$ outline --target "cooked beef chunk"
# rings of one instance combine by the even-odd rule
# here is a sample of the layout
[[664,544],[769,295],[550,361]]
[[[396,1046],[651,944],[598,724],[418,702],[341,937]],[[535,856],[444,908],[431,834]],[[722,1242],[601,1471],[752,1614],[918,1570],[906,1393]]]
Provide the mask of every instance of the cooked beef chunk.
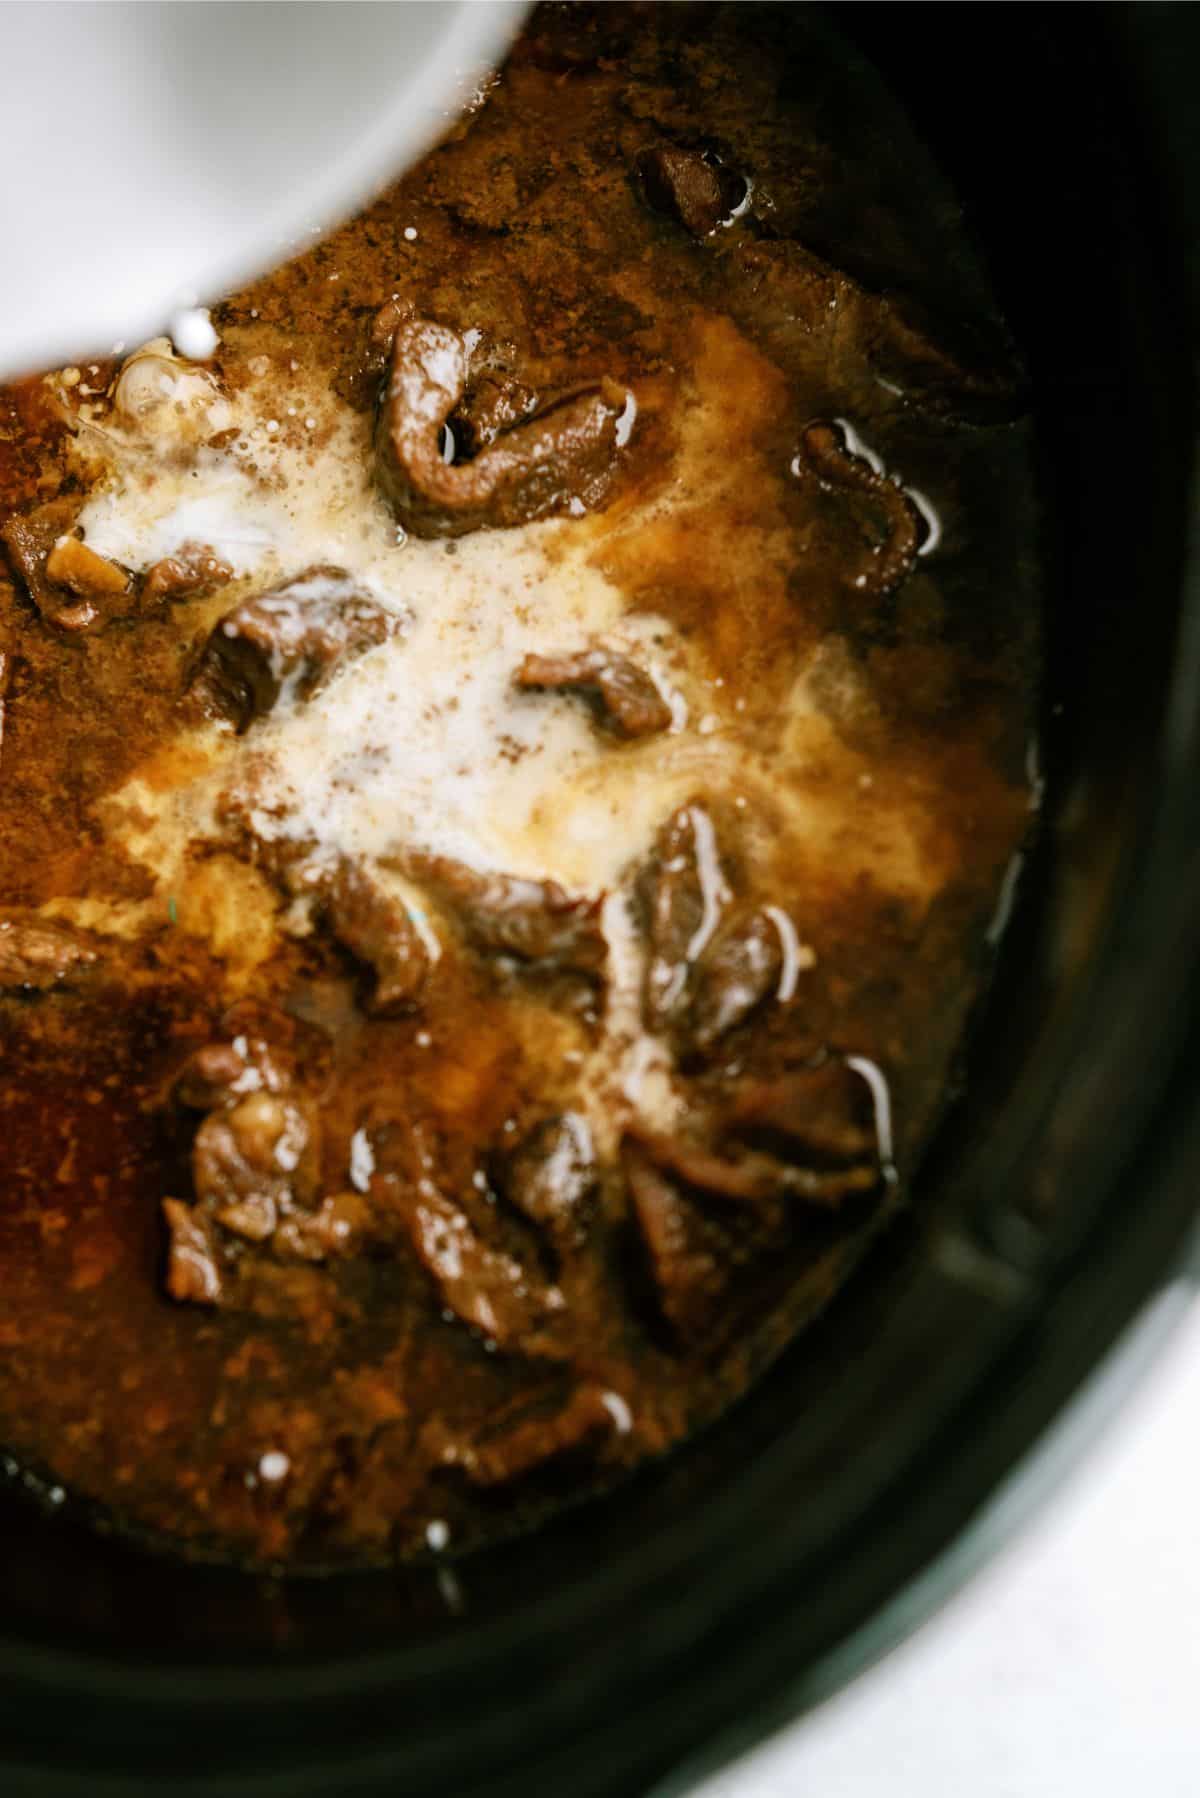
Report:
[[875,1158],[845,1166],[795,1165],[799,1158],[795,1153],[781,1160],[776,1154],[738,1148],[732,1159],[674,1135],[659,1134],[635,1125],[628,1133],[659,1170],[698,1192],[717,1199],[740,1204],[761,1205],[785,1198],[796,1198],[822,1206],[835,1206],[855,1193],[872,1192],[878,1185],[881,1171]]
[[442,453],[443,432],[466,390],[466,353],[457,333],[425,319],[402,322],[393,339],[391,374],[376,428],[376,471],[381,486],[402,525],[420,537],[457,536],[477,529],[513,526],[565,510],[573,499],[588,507],[600,503],[614,475],[617,461],[616,422],[626,403],[626,394],[608,381],[566,397],[501,435],[471,461],[447,464]]
[[475,1486],[488,1487],[511,1483],[580,1451],[595,1451],[618,1430],[621,1402],[592,1383],[578,1386],[562,1408],[547,1415],[531,1415],[499,1432],[468,1443],[453,1443],[443,1455],[443,1464],[459,1466]]
[[63,595],[55,592],[45,573],[46,560],[57,541],[72,529],[79,514],[80,504],[78,498],[60,498],[45,503],[24,514],[11,516],[0,528],[0,538],[4,543],[14,570],[24,583],[30,598],[41,611],[52,611],[63,602]]
[[79,597],[100,603],[125,597],[130,589],[130,577],[127,571],[93,551],[79,538],[69,534],[59,538],[47,556],[45,567],[46,579],[56,586],[65,588]]
[[371,1179],[371,1200],[382,1218],[393,1217],[431,1278],[446,1308],[462,1322],[502,1348],[539,1353],[539,1335],[549,1317],[563,1307],[562,1292],[533,1275],[502,1248],[486,1240],[462,1206],[441,1188],[447,1176],[431,1136],[407,1119],[395,1116],[372,1119],[369,1130],[376,1167]]
[[258,1090],[279,1091],[286,1082],[270,1057],[260,1057],[244,1037],[232,1042],[212,1042],[194,1051],[176,1077],[173,1088],[175,1097],[183,1104],[193,1109],[208,1111],[226,1103],[233,1104],[241,1097]]
[[460,1320],[503,1347],[519,1347],[535,1331],[545,1312],[547,1291],[530,1280],[522,1266],[506,1254],[485,1244],[460,1208],[426,1181],[427,1190],[409,1192],[406,1208],[410,1239],[418,1258],[433,1279],[445,1304]]
[[141,589],[141,599],[144,605],[156,605],[162,601],[204,596],[233,579],[234,569],[210,547],[201,544],[187,543],[173,554],[154,563],[144,574]]
[[793,1160],[802,1158],[816,1168],[872,1167],[877,1179],[882,1152],[873,1093],[864,1076],[844,1059],[831,1057],[816,1067],[796,1070],[775,1079],[748,1084],[736,1095],[725,1123],[729,1134]]
[[731,1270],[721,1251],[724,1245],[674,1183],[650,1160],[641,1146],[628,1138],[622,1146],[622,1160],[630,1196],[634,1223],[641,1240],[661,1311],[676,1338],[686,1347],[701,1347],[718,1329]]
[[783,964],[783,953],[778,930],[764,911],[757,911],[722,931],[698,960],[693,971],[691,1001],[683,1029],[683,1045],[687,1052],[704,1054],[713,1049],[720,1039],[754,1012],[778,988]]
[[658,1032],[668,1031],[687,1014],[689,976],[693,965],[710,943],[730,894],[721,871],[711,819],[703,807],[694,802],[676,811],[660,831],[651,870],[644,884],[648,922],[649,953],[643,991],[643,1014],[649,1029]]
[[749,323],[752,318],[757,335],[778,355],[793,357],[798,351],[809,352],[815,339],[832,341],[857,326],[861,291],[849,277],[818,259],[797,242],[737,241],[721,246],[720,257],[730,277],[730,302],[737,316]]
[[873,468],[864,458],[849,451],[840,426],[822,420],[809,425],[801,436],[801,454],[825,487],[845,489],[866,495],[877,505],[883,516],[883,535],[870,551],[876,560],[853,578],[853,588],[871,598],[882,598],[899,586],[914,568],[922,534],[922,523],[916,506],[896,481]]
[[549,655],[527,654],[514,679],[518,687],[578,690],[596,698],[601,721],[621,737],[638,738],[667,730],[673,721],[670,709],[652,678],[627,657],[599,646],[579,652]]
[[358,587],[343,569],[317,564],[270,592],[242,602],[215,625],[192,683],[210,705],[244,731],[253,720],[270,712],[283,694],[307,700],[342,664],[384,641],[399,628],[399,619]]
[[824,1207],[837,1207],[849,1199],[877,1194],[887,1173],[887,1145],[881,1143],[873,1093],[863,1076],[843,1060],[830,1060],[817,1068],[800,1070],[777,1080],[754,1083],[740,1092],[721,1120],[721,1135],[735,1146],[724,1153],[681,1137],[631,1125],[626,1141],[636,1146],[639,1162],[648,1163],[673,1184],[716,1200],[758,1206],[790,1198]]
[[325,878],[321,890],[321,903],[330,931],[355,958],[375,971],[375,983],[369,1009],[377,1015],[395,1015],[415,1007],[429,972],[430,954],[403,901],[393,896],[367,868],[342,857],[333,873]]
[[969,334],[959,322],[925,315],[911,299],[873,292],[792,240],[734,243],[723,253],[735,281],[730,303],[778,353],[788,356],[822,338],[833,355],[863,356],[907,406],[956,421],[980,425],[1011,422],[1028,409],[1027,385],[1010,344],[998,332]]
[[456,455],[461,459],[474,457],[515,426],[530,418],[540,408],[537,394],[512,374],[498,369],[471,376],[463,401],[453,414],[448,427],[452,433]]
[[366,319],[361,327],[350,361],[335,384],[336,391],[357,409],[365,411],[374,405],[389,362],[392,346],[399,324],[411,315],[411,306],[404,302],[390,300]]
[[743,1022],[781,987],[785,962],[783,943],[769,908],[752,910],[745,905],[729,913],[734,897],[727,883],[711,819],[704,807],[694,801],[673,814],[660,831],[654,854],[639,883],[650,949],[643,985],[643,1016],[649,1028],[668,1037],[682,1061],[692,1061],[710,1054],[729,1031]]
[[355,960],[373,972],[375,981],[366,1008],[376,1016],[399,1015],[416,1007],[437,950],[431,956],[429,927],[423,935],[405,901],[390,890],[380,872],[368,861],[321,853],[313,841],[287,838],[265,839],[254,833],[244,791],[226,793],[221,803],[222,822],[234,828],[241,846],[263,873],[289,898],[311,900],[315,917]]
[[177,1301],[216,1305],[220,1303],[223,1295],[222,1272],[212,1224],[206,1213],[194,1206],[172,1198],[162,1200],[162,1211],[168,1232],[166,1283],[168,1294]]
[[297,1205],[308,1208],[316,1197],[319,1178],[318,1121],[313,1107],[293,1096],[257,1090],[240,1099],[229,1109],[211,1112],[197,1131],[192,1158],[195,1197],[226,1230],[256,1243],[271,1236],[280,1217]]
[[27,513],[10,518],[0,531],[11,561],[38,610],[48,622],[67,632],[89,630],[128,609],[124,603],[132,588],[128,572],[89,549],[72,531],[80,509],[78,499],[63,498],[49,501]]
[[367,1231],[366,1209],[357,1194],[335,1194],[318,1202],[320,1179],[320,1120],[312,1099],[297,1085],[291,1053],[258,1033],[245,1005],[228,1015],[236,1034],[195,1049],[175,1078],[171,1093],[179,1104],[208,1112],[196,1131],[191,1154],[194,1201],[190,1206],[174,1198],[163,1200],[163,1214],[169,1228],[168,1289],[173,1297],[214,1304],[229,1302],[230,1277],[250,1248],[275,1261],[322,1261],[349,1251]]
[[637,170],[646,200],[655,211],[676,219],[697,238],[705,237],[727,218],[746,194],[746,180],[701,150],[664,144],[643,151],[637,160]]
[[17,916],[0,916],[0,990],[46,991],[61,985],[70,985],[96,967],[103,959],[99,939],[73,927],[33,915]]
[[454,913],[468,937],[479,949],[556,969],[573,970],[593,977],[601,972],[607,956],[607,944],[600,925],[601,900],[569,896],[556,882],[530,880],[503,874],[484,874],[446,857],[412,858],[413,870]]
[[294,1021],[273,1005],[243,998],[230,1007],[223,1016],[220,1035],[192,1051],[173,1079],[172,1097],[193,1109],[210,1110],[222,1105],[231,1105],[252,1092],[284,1093],[296,1082],[294,1043],[296,1032]]
[[[546,411],[562,398],[576,396],[578,387],[541,396],[518,377],[511,366],[507,348],[493,343],[485,347],[475,346],[468,360],[464,391],[442,430],[440,445],[444,459],[460,463],[475,457],[497,439],[541,410]],[[372,322],[356,379],[363,386],[370,382],[366,403],[372,403],[377,397],[399,323],[412,316],[412,309],[393,302],[383,308]]]
[[363,1196],[353,1191],[343,1191],[324,1197],[314,1212],[294,1211],[283,1217],[277,1225],[272,1242],[273,1253],[283,1258],[311,1262],[324,1262],[352,1252],[363,1243],[375,1240],[377,1233],[374,1220]]
[[686,1141],[677,1136],[658,1133],[640,1126],[632,1126],[627,1135],[638,1144],[644,1155],[663,1173],[688,1186],[721,1199],[752,1204],[771,1200],[780,1196],[789,1173],[767,1156],[742,1154],[737,1161],[724,1159],[709,1149]]
[[500,1185],[506,1199],[531,1221],[541,1227],[559,1249],[577,1246],[585,1236],[588,1204],[599,1180],[590,1130],[585,1119],[577,1113],[569,1112],[542,1120],[523,1139],[501,1170]]

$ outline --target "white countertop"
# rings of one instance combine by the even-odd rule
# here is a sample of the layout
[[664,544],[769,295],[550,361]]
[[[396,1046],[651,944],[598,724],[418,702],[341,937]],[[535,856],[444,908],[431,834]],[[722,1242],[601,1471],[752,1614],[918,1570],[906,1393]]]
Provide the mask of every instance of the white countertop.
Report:
[[1200,1303],[1193,1302],[1158,1358],[1058,1490],[990,1564],[909,1640],[824,1706],[695,1789],[694,1798],[1073,1798],[1195,1798],[1200,1794]]

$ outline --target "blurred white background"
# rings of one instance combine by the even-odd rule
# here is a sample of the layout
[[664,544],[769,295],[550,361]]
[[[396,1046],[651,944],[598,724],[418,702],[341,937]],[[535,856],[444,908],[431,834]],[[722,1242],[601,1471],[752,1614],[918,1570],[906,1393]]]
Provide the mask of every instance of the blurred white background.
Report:
[[1196,1798],[1200,1791],[1200,1302],[1192,1301],[1165,1348],[1064,1482],[1011,1543],[916,1635],[814,1714],[695,1790],[700,1798],[1074,1798]]

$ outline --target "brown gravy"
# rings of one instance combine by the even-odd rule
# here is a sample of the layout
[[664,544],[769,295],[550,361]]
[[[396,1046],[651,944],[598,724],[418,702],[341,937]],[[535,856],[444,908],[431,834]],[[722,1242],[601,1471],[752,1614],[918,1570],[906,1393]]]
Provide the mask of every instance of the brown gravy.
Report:
[[0,1433],[11,1467],[184,1551],[301,1568],[468,1548],[613,1480],[711,1420],[831,1297],[904,1193],[944,1101],[1031,811],[1027,761],[1037,641],[1029,453],[1021,375],[948,201],[885,95],[793,8],[544,7],[476,107],[424,161],[359,217],[216,309],[214,357],[190,364],[164,341],[0,391],[0,1375]]

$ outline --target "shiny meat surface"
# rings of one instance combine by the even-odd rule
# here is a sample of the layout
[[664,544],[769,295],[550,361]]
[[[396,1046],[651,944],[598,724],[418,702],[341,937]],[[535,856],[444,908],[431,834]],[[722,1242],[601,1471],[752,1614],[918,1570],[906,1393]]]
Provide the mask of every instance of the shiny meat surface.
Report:
[[0,1439],[5,1456],[126,1530],[192,1555],[297,1571],[472,1551],[622,1477],[714,1420],[832,1298],[887,1220],[920,1202],[919,1161],[951,1093],[1031,816],[1030,737],[1038,669],[1036,520],[1023,374],[946,192],[888,96],[804,7],[540,7],[498,77],[422,162],[348,224],[214,309],[215,353],[194,364],[165,339],[0,389]]
[[638,158],[637,169],[647,201],[655,210],[674,217],[699,239],[707,236],[732,214],[746,194],[746,183],[735,174],[722,168],[714,157],[696,149],[687,149],[672,145],[658,145],[647,150]]
[[610,381],[561,399],[502,433],[489,433],[489,445],[464,464],[445,457],[443,434],[466,391],[467,363],[463,340],[454,332],[429,320],[402,322],[393,341],[390,371],[375,438],[379,481],[401,524],[420,537],[454,536],[477,529],[511,526],[598,501],[612,481],[617,457],[616,422],[626,403],[625,393]]
[[414,865],[433,896],[443,902],[469,938],[480,950],[558,969],[572,969],[586,975],[599,974],[609,951],[600,924],[599,901],[570,897],[557,882],[529,880],[503,873],[482,874],[445,856],[425,860],[417,858]]
[[[382,642],[398,626],[395,617],[366,594],[359,591],[343,569],[325,566],[310,568],[274,590],[240,604],[214,627],[193,682],[214,710],[230,718],[240,731],[272,710],[286,691],[307,699],[347,661]],[[150,575],[161,574],[163,564],[157,563]]]
[[671,710],[652,678],[627,657],[609,651],[599,646],[571,654],[526,656],[514,678],[520,688],[577,691],[596,698],[602,723],[624,738],[637,738],[666,731],[672,723]]

